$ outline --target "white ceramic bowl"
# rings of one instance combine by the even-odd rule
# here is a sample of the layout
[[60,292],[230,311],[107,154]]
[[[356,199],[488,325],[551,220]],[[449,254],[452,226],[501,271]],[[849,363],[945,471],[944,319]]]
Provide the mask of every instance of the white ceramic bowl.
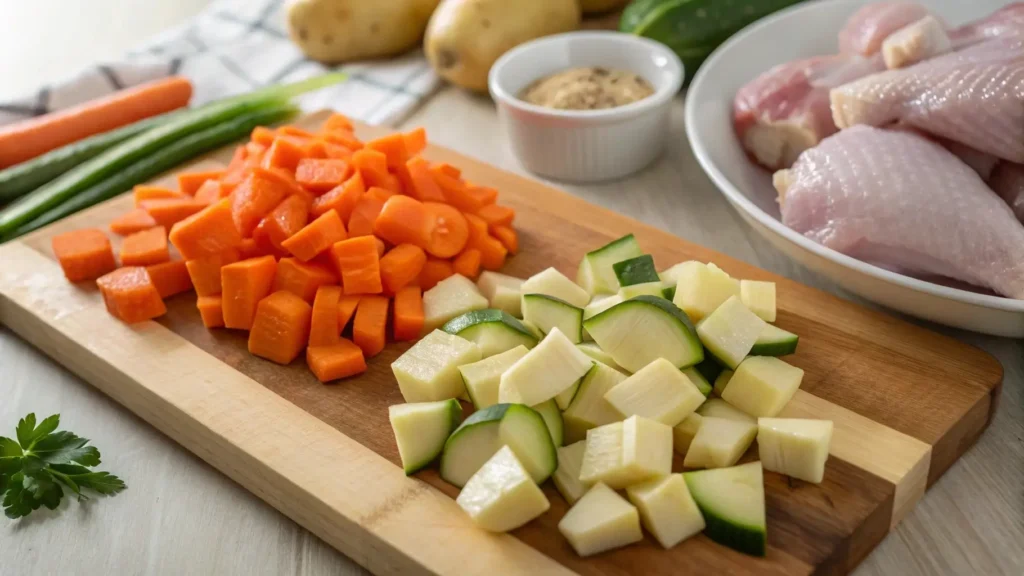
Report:
[[[777,248],[806,266],[832,279],[847,289],[877,303],[913,316],[951,326],[1001,336],[1024,337],[1024,302],[952,288],[894,273],[849,257],[815,243],[782,224],[770,174],[749,161],[733,131],[731,108],[734,96],[740,87],[764,71],[780,63],[837,51],[837,33],[848,16],[870,0],[819,1],[800,5],[771,16],[747,28],[718,49],[701,68],[688,91],[685,118],[690,143],[699,162],[728,200],[748,223]],[[1006,3],[998,0],[918,0],[934,9],[954,25],[986,15]]]
[[[639,170],[652,162],[662,152],[667,137],[670,103],[681,87],[684,73],[682,64],[676,55],[662,44],[643,38],[618,32],[588,31],[549,36],[523,44],[504,54],[492,67],[489,74],[489,90],[497,105],[500,119],[512,150],[526,169],[543,177],[574,182],[592,182],[623,177]],[[622,69],[637,74],[650,82],[655,90],[654,94],[635,103],[611,109],[579,111],[559,110],[529,104],[517,97],[534,80],[571,68],[590,66]]]

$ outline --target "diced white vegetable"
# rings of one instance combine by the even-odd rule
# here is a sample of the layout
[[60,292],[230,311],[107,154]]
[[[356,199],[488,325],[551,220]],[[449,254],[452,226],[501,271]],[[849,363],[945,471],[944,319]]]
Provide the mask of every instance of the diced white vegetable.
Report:
[[744,305],[759,317],[767,322],[775,322],[776,318],[776,286],[774,282],[743,280],[740,281],[740,293],[741,299]]
[[671,472],[672,448],[672,429],[666,425],[634,415],[629,419],[592,429],[587,432],[586,448],[579,478],[584,482],[602,482],[613,488],[619,489],[638,482],[667,475]]
[[623,381],[605,394],[605,399],[625,417],[637,415],[660,422],[669,426],[675,426],[704,402],[705,397],[691,380],[671,363],[663,358],[659,358]]
[[529,321],[546,334],[556,327],[573,343],[581,342],[582,334],[583,310],[563,300],[543,294],[532,294],[528,293],[522,295],[522,309],[524,320]]
[[655,282],[648,282],[624,286],[619,289],[618,295],[625,300],[642,295],[647,295],[659,297],[664,297],[664,293],[665,285],[659,281]]
[[444,401],[393,405],[389,407],[389,417],[405,473],[411,474],[426,466],[440,454],[448,437],[459,425],[462,415],[461,407],[457,399],[442,400]]
[[734,373],[732,370],[723,370],[718,376],[714,382],[713,393],[716,396],[720,397],[725,389]]
[[623,416],[603,397],[609,390],[627,378],[624,374],[600,362],[595,362],[593,366],[582,379],[575,397],[563,414],[566,442],[585,440],[587,431],[598,426],[620,421]]
[[551,331],[536,347],[512,366],[502,375],[499,390],[499,401],[503,403],[519,403],[531,406],[539,404],[553,398],[577,382],[591,368],[592,360],[580,351],[556,328]]
[[633,235],[628,234],[586,254],[582,260],[577,273],[577,283],[591,294],[614,294],[619,288],[619,283],[613,269],[614,264],[643,254],[638,243]]
[[488,299],[489,307],[503,310],[515,317],[521,318],[521,286],[524,280],[492,271],[483,271],[477,281],[478,288],[484,297]]
[[553,444],[556,448],[563,445],[564,435],[564,428],[562,415],[554,399],[536,405],[531,408],[541,415],[549,432]]
[[557,395],[555,399],[556,404],[560,410],[565,411],[571,403],[578,391],[580,383],[582,382],[582,378],[565,390]]
[[691,468],[720,468],[733,466],[747,450],[757,434],[757,425],[753,422],[749,422],[704,416],[697,434],[691,443],[684,460],[684,466]]
[[558,524],[559,530],[568,541],[578,555],[585,557],[640,541],[643,538],[637,509],[605,484],[597,484],[575,503]]
[[516,362],[528,353],[528,349],[521,345],[513,349],[470,364],[463,365],[458,368],[471,401],[477,410],[483,409],[498,403],[500,379],[502,374]]
[[687,314],[693,322],[698,322],[713,312],[723,303],[732,296],[739,296],[740,292],[739,282],[720,271],[713,270],[703,263],[691,261],[678,265],[672,269],[677,282],[673,302]]
[[759,418],[757,436],[760,458],[765,469],[814,483],[822,483],[833,429],[833,422],[825,420],[796,419]]
[[664,478],[653,480],[628,487],[627,492],[629,500],[638,509],[643,526],[653,535],[664,548],[671,548],[686,539],[702,531],[705,527],[704,519],[681,474],[672,474]]
[[712,540],[739,551],[756,556],[764,556],[766,551],[766,522],[765,499],[762,465],[759,461],[733,467],[688,472],[683,475],[694,500],[700,509],[706,522],[705,533]]
[[756,418],[731,405],[723,399],[717,398],[710,398],[695,411],[702,416],[707,417],[721,418],[739,421],[749,423],[756,423]]
[[590,294],[571,280],[554,268],[549,268],[525,280],[521,287],[521,294],[544,294],[558,298],[579,308],[584,308],[590,302]]
[[767,325],[744,305],[738,297],[732,296],[697,326],[697,333],[705,347],[710,352],[727,367],[735,369],[753,347],[757,339]]
[[434,330],[419,341],[392,363],[392,369],[404,399],[409,403],[420,402],[429,402],[457,398],[466,393],[458,367],[481,360],[481,352],[476,344],[439,330]]
[[505,532],[519,527],[547,511],[551,504],[507,445],[500,449],[470,478],[455,501],[464,509],[478,526],[492,532]]
[[622,367],[617,364],[612,357],[601,349],[596,343],[590,342],[585,342],[577,345],[578,350],[579,349],[591,358],[621,372],[625,371]]
[[443,280],[423,294],[424,328],[424,333],[429,332],[441,326],[449,320],[472,310],[481,310],[488,307],[488,302],[479,291],[472,281],[461,275],[457,274]]
[[772,417],[777,416],[799,388],[804,372],[800,369],[774,357],[764,356],[752,356],[743,361],[737,369],[722,394],[722,398],[733,406],[754,417]]
[[584,483],[579,480],[579,476],[586,445],[584,440],[570,445],[557,448],[558,458],[558,466],[552,478],[556,488],[571,506],[588,491],[592,485],[588,483]]
[[681,455],[685,455],[698,431],[703,418],[699,413],[692,413],[673,428],[673,448],[675,452]]
[[443,479],[456,486],[464,486],[473,475],[503,446],[509,446],[537,484],[549,478],[557,466],[556,451],[547,426],[542,416],[531,408],[518,404],[499,404],[475,412],[462,422],[445,443],[440,464],[440,474]]

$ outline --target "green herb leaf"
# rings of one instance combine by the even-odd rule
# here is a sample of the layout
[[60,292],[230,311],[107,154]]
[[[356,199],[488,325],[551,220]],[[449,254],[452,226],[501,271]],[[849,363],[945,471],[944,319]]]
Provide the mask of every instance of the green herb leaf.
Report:
[[2,503],[4,508],[5,514],[10,518],[15,519],[26,516],[39,507],[29,493],[25,491],[22,485],[22,477],[20,473],[13,476]]
[[123,491],[126,487],[125,483],[118,477],[106,472],[94,472],[83,475],[77,475],[72,477],[80,486],[89,488],[98,493],[105,495],[111,495]]
[[49,435],[37,441],[32,452],[47,463],[53,464],[76,463],[86,466],[96,466],[100,464],[100,453],[95,447],[87,446],[88,440],[66,431],[61,431]]
[[0,437],[0,457],[20,457],[23,452],[19,444],[15,441],[9,438],[4,437]]
[[27,449],[32,442],[33,438],[32,434],[35,429],[36,421],[35,413],[30,413],[19,421],[16,430],[16,436],[22,448]]

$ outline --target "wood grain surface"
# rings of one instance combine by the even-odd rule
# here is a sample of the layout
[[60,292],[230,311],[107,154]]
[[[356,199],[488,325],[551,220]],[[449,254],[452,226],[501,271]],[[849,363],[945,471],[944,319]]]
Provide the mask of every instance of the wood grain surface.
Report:
[[[650,542],[581,562],[554,530],[565,504],[549,489],[553,510],[514,535],[544,555],[530,554],[512,540],[481,549],[476,567],[484,568],[498,556],[516,558],[524,572],[546,564],[546,556],[582,574],[670,573],[679,566],[743,573],[847,572],[863,558],[921,495],[979,435],[990,419],[1003,371],[992,357],[972,347],[768,273],[527,180],[435,147],[427,157],[457,163],[470,178],[500,188],[503,201],[517,209],[523,252],[507,266],[510,273],[525,276],[551,265],[569,273],[586,250],[631,231],[662,267],[686,259],[713,260],[735,276],[773,280],[779,283],[780,326],[802,335],[801,348],[791,361],[806,370],[803,400],[794,409],[826,412],[843,422],[824,484],[816,486],[767,475],[770,555],[763,561],[732,553],[700,536],[670,551],[655,552]],[[444,561],[445,530],[414,536],[394,526],[393,518],[460,524],[458,512],[435,501],[423,484],[402,477],[397,466],[380,467],[372,457],[398,463],[385,406],[401,402],[388,365],[405,347],[392,345],[372,362],[369,374],[336,386],[321,386],[300,363],[283,369],[247,354],[243,334],[202,329],[191,294],[175,297],[161,322],[134,331],[118,325],[109,330],[130,345],[84,342],[87,328],[101,333],[114,320],[97,313],[97,295],[70,287],[52,288],[55,265],[44,275],[40,255],[49,254],[48,238],[57,230],[105,223],[131,203],[123,197],[72,218],[19,243],[0,248],[4,260],[16,263],[0,272],[0,315],[9,326],[101,387],[106,392],[327,541],[380,573],[399,567],[457,574],[467,566]],[[309,417],[266,400],[258,415],[247,404],[226,411],[226,390],[209,391],[222,380],[239,380],[239,387],[255,381],[340,433],[345,460],[335,470],[364,479],[369,469],[379,471],[384,479],[362,506],[322,494],[323,484],[287,475],[293,462],[264,446],[255,416],[266,416],[304,436]],[[154,373],[176,380],[181,403],[135,397],[170,394]],[[455,491],[429,472],[419,478],[450,496]],[[188,355],[177,359],[139,356],[169,350]],[[208,377],[193,367],[197,362],[214,368],[221,378]],[[369,489],[367,484],[354,484],[350,495]],[[384,559],[367,556],[367,547],[380,551]],[[71,319],[80,314],[89,318],[87,326]],[[381,133],[380,129],[363,129],[363,136]],[[221,440],[209,445],[211,432]]]

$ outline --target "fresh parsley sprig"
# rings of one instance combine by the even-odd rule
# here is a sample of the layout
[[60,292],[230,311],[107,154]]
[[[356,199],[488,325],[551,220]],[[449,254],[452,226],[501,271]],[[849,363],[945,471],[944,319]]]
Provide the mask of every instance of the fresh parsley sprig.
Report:
[[127,488],[123,481],[110,473],[89,470],[100,464],[100,453],[96,447],[87,445],[89,440],[67,431],[58,431],[59,415],[48,416],[37,425],[35,414],[31,413],[19,421],[16,431],[17,441],[0,436],[0,494],[5,513],[10,518],[15,519],[26,516],[43,506],[52,510],[57,508],[64,495],[62,485],[76,494],[79,501],[88,499],[83,488],[104,495],[114,495]]

